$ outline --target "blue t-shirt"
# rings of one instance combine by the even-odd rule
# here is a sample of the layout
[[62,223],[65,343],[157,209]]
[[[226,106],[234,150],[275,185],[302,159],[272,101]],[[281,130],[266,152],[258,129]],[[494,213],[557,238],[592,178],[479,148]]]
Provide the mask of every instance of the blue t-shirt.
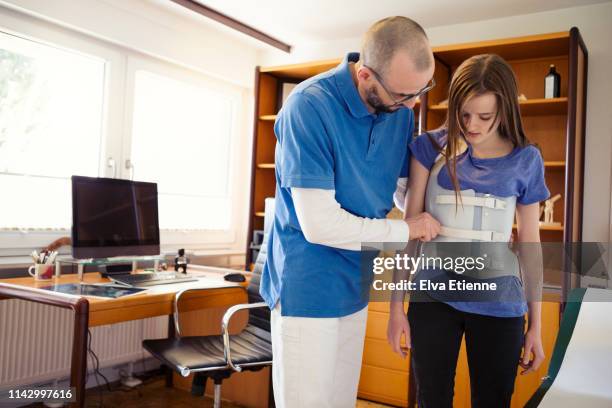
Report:
[[359,217],[384,219],[393,206],[393,195],[398,177],[408,177],[409,152],[406,147],[411,139],[414,117],[412,109],[403,108],[394,113],[370,114],[360,97],[349,68],[349,63],[358,61],[359,53],[350,53],[338,67],[309,79],[298,85],[287,99],[278,115],[274,128],[277,139],[275,155],[276,171],[276,195],[274,220],[268,243],[268,257],[263,269],[260,293],[271,309],[280,299],[282,316],[339,317],[359,311],[367,305],[369,276],[363,276],[360,266],[361,251],[344,250],[311,243],[306,240],[298,222],[290,188],[310,188],[335,190],[335,197],[343,209]]
[[[522,147],[516,147],[507,155],[494,158],[478,158],[473,156],[472,147],[468,143],[468,149],[457,158],[457,177],[461,190],[473,189],[477,193],[490,194],[500,197],[515,196],[518,204],[526,205],[546,200],[550,195],[544,177],[544,164],[539,149],[533,145]],[[499,317],[511,317],[522,316],[528,310],[524,299],[522,285],[516,276],[504,276],[486,280],[497,283],[497,295],[503,301],[480,301],[464,302],[444,299],[442,294],[433,291],[427,292],[430,296],[446,303],[461,311]],[[431,170],[439,153],[438,149],[431,141],[429,136],[441,147],[446,146],[447,133],[445,129],[418,136],[409,146],[412,156],[426,168]],[[426,270],[415,278],[443,281],[450,275],[443,271]],[[438,184],[445,189],[455,190],[447,168],[443,166],[438,175]]]

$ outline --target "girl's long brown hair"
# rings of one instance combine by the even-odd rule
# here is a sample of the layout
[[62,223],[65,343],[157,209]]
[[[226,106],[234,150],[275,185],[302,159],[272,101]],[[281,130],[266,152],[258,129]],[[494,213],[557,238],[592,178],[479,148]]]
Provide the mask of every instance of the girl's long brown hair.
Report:
[[456,171],[456,158],[460,143],[467,131],[462,119],[462,110],[466,101],[472,97],[491,92],[496,96],[497,110],[494,121],[489,130],[499,121],[498,131],[501,137],[511,141],[514,147],[524,147],[529,144],[523,128],[519,107],[517,83],[515,76],[509,64],[499,56],[494,54],[484,54],[471,57],[466,60],[457,68],[451,80],[449,92],[447,116],[445,124],[448,134],[446,147],[443,153],[446,159],[446,163],[459,203],[460,189]]

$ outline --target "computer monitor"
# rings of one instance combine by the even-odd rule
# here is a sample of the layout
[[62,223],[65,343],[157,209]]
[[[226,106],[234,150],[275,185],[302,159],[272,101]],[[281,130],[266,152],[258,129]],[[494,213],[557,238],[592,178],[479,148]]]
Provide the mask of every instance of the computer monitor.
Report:
[[124,256],[158,255],[160,253],[159,238],[158,205],[157,184],[116,179],[72,176],[72,231],[73,257],[78,259],[89,258],[102,258]]

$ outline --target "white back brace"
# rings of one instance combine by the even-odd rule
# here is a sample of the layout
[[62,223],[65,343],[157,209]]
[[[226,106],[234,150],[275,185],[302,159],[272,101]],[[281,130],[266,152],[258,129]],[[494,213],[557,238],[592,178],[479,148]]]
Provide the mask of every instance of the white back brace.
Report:
[[[440,253],[440,245],[436,251],[436,243],[449,242],[459,242],[508,243],[511,235],[516,205],[516,196],[500,197],[489,194],[477,193],[472,189],[460,190],[458,203],[454,190],[448,190],[438,184],[438,174],[446,163],[445,157],[440,154],[430,172],[425,197],[425,210],[441,223],[441,229],[439,235],[430,244],[424,243],[423,252],[430,256],[443,256],[474,256],[475,254],[446,253],[450,249],[445,249],[445,254]],[[482,246],[486,252],[485,263],[485,272],[474,277],[485,278],[510,275],[519,276],[519,267],[517,258],[509,249],[507,245],[496,244]],[[468,149],[466,143],[462,140],[458,147],[454,157],[456,158]],[[472,246],[477,249],[477,245]]]

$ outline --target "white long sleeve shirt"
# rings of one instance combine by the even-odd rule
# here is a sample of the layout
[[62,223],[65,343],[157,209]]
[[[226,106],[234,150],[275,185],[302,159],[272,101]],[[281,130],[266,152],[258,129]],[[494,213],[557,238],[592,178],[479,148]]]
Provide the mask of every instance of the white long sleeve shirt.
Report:
[[[354,250],[360,250],[362,242],[393,242],[406,243],[409,238],[409,228],[405,220],[389,219],[373,219],[356,216],[343,209],[335,198],[335,190],[300,188],[291,188],[292,195],[297,217],[305,237],[309,242],[341,249]],[[398,179],[398,186],[394,196],[394,201],[401,201],[403,206],[407,182],[407,178]]]

